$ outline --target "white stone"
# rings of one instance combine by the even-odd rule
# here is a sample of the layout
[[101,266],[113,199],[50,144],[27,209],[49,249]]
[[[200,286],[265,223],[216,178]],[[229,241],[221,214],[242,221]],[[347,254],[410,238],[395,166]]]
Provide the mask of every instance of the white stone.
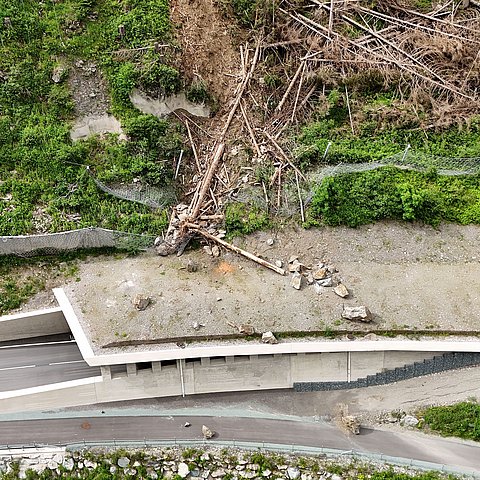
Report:
[[298,468],[294,467],[288,467],[287,470],[287,474],[290,479],[291,480],[296,480],[300,475],[300,471]]
[[122,468],[124,468],[128,466],[130,462],[130,459],[126,457],[120,457],[117,462],[117,465]]
[[187,477],[190,472],[189,468],[187,464],[183,462],[180,462],[178,466],[178,472],[177,472],[180,477],[183,478]]

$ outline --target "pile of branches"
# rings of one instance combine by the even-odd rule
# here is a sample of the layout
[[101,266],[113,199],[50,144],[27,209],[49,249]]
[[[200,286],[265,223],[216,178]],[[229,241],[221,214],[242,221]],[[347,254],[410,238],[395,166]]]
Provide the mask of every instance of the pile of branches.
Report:
[[[279,208],[281,203],[282,179],[295,177],[302,216],[304,215],[299,183],[303,176],[291,155],[292,147],[285,142],[283,133],[291,126],[304,121],[314,106],[312,99],[325,97],[325,77],[356,78],[360,80],[367,71],[378,73],[386,84],[392,78],[398,85],[407,85],[410,91],[424,91],[432,103],[436,101],[453,115],[478,109],[480,76],[480,6],[476,0],[465,0],[461,3],[449,0],[428,13],[418,12],[396,1],[384,0],[376,2],[375,7],[360,0],[313,0],[294,4],[283,1],[270,10],[261,28],[256,29],[254,43],[240,47],[241,68],[238,77],[238,85],[230,103],[207,130],[186,117],[182,117],[188,133],[194,160],[186,186],[185,201],[173,210],[169,228],[163,243],[157,247],[160,254],[182,253],[192,236],[197,235],[235,251],[239,250],[223,241],[221,228],[226,198],[241,187],[242,181],[240,168],[228,152],[240,133],[251,146],[254,164],[270,164],[270,177],[261,181],[267,204]],[[282,274],[282,269],[242,251],[244,255]],[[351,126],[354,133],[347,82],[343,81]],[[273,72],[270,88],[264,88],[268,72]],[[276,76],[282,80],[272,87]]]

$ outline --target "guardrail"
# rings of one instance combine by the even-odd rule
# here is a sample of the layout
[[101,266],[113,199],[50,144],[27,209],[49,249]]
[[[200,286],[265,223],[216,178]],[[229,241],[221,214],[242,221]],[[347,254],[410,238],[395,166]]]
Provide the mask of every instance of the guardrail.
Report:
[[67,451],[76,451],[93,447],[133,448],[166,447],[226,447],[253,450],[280,452],[288,454],[296,454],[320,456],[327,457],[332,459],[339,458],[343,459],[348,458],[355,460],[373,461],[403,467],[410,467],[416,469],[428,471],[436,471],[450,474],[466,476],[472,479],[480,479],[480,470],[472,470],[455,466],[386,455],[378,453],[361,452],[353,450],[344,450],[322,447],[318,447],[290,444],[280,444],[263,442],[227,441],[205,440],[180,440],[176,439],[168,440],[145,439],[141,440],[118,440],[114,439],[107,441],[85,441],[73,443],[43,444],[17,445],[0,445],[0,450],[12,450],[53,447],[65,446]]

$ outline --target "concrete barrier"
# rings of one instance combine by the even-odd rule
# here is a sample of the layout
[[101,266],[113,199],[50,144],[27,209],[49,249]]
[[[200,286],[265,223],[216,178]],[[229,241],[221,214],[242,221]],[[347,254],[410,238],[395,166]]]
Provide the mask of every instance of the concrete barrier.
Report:
[[61,307],[53,308],[36,311],[22,313],[0,317],[0,342],[43,336],[69,333],[70,329]]

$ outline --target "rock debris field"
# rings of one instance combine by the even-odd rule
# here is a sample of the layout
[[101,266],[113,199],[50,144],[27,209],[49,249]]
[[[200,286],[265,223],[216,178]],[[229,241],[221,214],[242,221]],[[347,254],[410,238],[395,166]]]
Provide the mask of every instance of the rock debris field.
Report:
[[[333,329],[365,331],[369,329],[442,329],[460,331],[478,330],[480,323],[480,227],[447,225],[437,230],[413,224],[379,223],[372,226],[355,229],[341,227],[304,230],[286,229],[279,232],[260,232],[245,238],[237,238],[233,243],[271,262],[281,262],[288,273],[282,276],[222,249],[217,257],[205,253],[204,249],[185,252],[183,256],[160,257],[148,252],[132,258],[95,257],[81,264],[79,274],[80,280],[64,286],[95,349],[106,352],[105,345],[119,341],[234,334],[242,327],[258,333],[296,331],[306,332]],[[345,308],[366,306],[374,319],[370,323],[354,322],[342,317]],[[292,287],[292,279],[298,272],[288,272],[293,256],[303,265],[300,289]],[[309,284],[322,265],[330,269],[331,287],[318,285],[322,280]],[[349,291],[345,299],[333,290],[340,283]],[[142,296],[149,299],[141,310],[133,304]]]

